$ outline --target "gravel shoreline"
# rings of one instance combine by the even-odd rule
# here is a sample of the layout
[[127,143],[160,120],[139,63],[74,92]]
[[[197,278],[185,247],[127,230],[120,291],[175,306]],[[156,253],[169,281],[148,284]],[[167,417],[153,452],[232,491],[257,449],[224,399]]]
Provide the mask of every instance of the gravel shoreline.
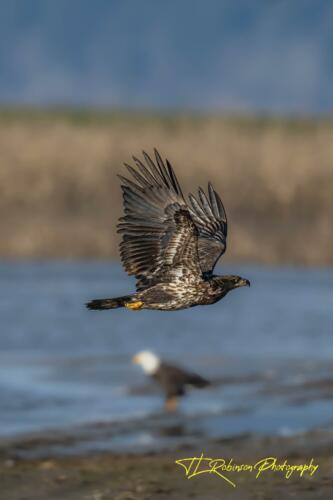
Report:
[[[184,447],[170,451],[136,454],[104,453],[81,454],[73,456],[51,456],[38,459],[21,459],[18,452],[20,446],[19,442],[0,445],[0,461],[1,497],[7,500],[53,500],[57,499],[68,500],[84,499],[99,500],[113,499],[117,500],[180,499],[192,498],[213,499],[242,499],[261,500],[298,498],[311,500],[332,498],[333,490],[333,436],[329,431],[321,432],[317,431],[290,437],[267,437],[249,436],[204,442],[200,445]],[[256,472],[247,470],[242,472],[223,472],[227,480],[215,473],[203,473],[187,479],[185,468],[174,462],[185,458],[200,457],[201,453],[206,457],[225,459],[227,464],[231,458],[234,464],[253,464],[267,457],[276,457],[280,466],[286,460],[289,465],[309,464],[312,458],[312,463],[319,466],[311,476],[307,471],[302,475],[297,469],[286,479],[286,471],[266,469],[256,478]]]

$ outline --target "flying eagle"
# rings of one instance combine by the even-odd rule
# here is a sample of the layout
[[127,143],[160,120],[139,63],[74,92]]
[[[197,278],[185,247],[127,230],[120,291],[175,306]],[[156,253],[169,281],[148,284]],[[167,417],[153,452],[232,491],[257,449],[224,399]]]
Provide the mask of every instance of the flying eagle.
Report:
[[146,374],[151,376],[154,380],[160,384],[164,391],[165,395],[165,409],[168,411],[172,411],[176,410],[177,404],[177,398],[186,395],[186,386],[192,386],[198,388],[203,388],[211,384],[209,381],[197,374],[192,372],[186,371],[172,364],[167,363],[163,361],[151,351],[141,351],[133,357],[132,362],[141,366]]
[[126,272],[136,278],[136,293],[116,298],[94,299],[85,305],[90,309],[102,310],[123,307],[133,310],[152,309],[171,311],[202,305],[212,304],[222,299],[230,290],[251,284],[248,280],[234,275],[218,276],[213,274],[214,267],[226,249],[227,227],[227,219],[222,201],[209,182],[208,187],[208,197],[200,187],[197,198],[190,194],[188,202],[185,199],[173,169],[168,160],[164,162],[155,148],[155,162],[143,151],[144,162],[133,156],[136,168],[125,164],[133,180],[121,176],[124,208],[125,215],[121,218],[117,227],[122,239],[120,246],[121,259]]

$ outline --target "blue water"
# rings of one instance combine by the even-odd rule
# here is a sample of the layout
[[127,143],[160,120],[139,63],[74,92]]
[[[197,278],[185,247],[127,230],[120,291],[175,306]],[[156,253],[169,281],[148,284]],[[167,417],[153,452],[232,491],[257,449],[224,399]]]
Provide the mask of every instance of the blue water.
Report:
[[[329,424],[333,421],[333,269],[272,268],[248,266],[224,268],[222,272],[238,274],[251,280],[251,287],[233,291],[218,304],[171,313],[146,311],[134,312],[123,310],[100,312],[87,311],[83,304],[91,298],[121,295],[134,289],[133,280],[127,277],[119,265],[107,263],[4,263],[0,264],[0,388],[1,394],[0,417],[0,437],[4,438],[50,430],[72,433],[80,429],[89,429],[82,440],[89,443],[88,448],[98,447],[124,449],[142,445],[148,449],[198,436],[221,437],[250,432],[271,434],[297,432]],[[182,401],[178,415],[166,417],[161,411],[163,400],[158,389],[129,359],[141,349],[152,349],[164,358],[199,372],[214,381],[213,387],[200,391],[193,391]],[[323,387],[321,380],[332,380]],[[309,382],[319,384],[311,388]]]

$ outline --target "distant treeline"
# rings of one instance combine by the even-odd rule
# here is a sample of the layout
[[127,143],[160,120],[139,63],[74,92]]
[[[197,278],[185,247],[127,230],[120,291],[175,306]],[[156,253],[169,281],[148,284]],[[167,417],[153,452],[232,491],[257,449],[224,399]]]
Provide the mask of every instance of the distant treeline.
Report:
[[131,154],[140,155],[143,148],[150,153],[155,147],[173,163],[184,192],[194,191],[199,184],[206,188],[209,179],[223,199],[229,220],[229,246],[226,259],[249,262],[324,265],[333,264],[333,121],[324,120],[241,117],[198,114],[68,110],[2,109],[0,113],[0,229],[0,257],[9,258],[118,258],[118,238],[115,231],[116,222],[121,213],[121,193],[116,173],[124,173],[123,162],[131,162]]

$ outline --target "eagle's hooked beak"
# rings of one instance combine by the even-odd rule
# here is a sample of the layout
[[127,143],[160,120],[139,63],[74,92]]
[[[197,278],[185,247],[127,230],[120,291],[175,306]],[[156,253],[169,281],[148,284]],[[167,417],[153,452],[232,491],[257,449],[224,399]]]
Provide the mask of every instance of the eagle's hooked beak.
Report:
[[132,363],[135,364],[139,364],[139,359],[138,355],[136,355],[132,357]]
[[241,287],[244,286],[249,286],[250,288],[250,281],[247,279],[243,279],[239,282],[239,286]]

